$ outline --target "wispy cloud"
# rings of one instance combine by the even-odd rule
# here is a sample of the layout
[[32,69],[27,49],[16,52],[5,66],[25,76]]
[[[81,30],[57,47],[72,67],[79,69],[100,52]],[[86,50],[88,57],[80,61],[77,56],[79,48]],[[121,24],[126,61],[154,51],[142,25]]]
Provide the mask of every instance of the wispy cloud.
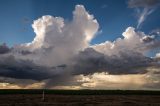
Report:
[[128,7],[130,8],[134,8],[136,12],[137,18],[138,16],[138,20],[137,23],[138,21],[137,28],[140,28],[144,21],[146,20],[147,16],[148,16],[154,12],[159,5],[160,7],[160,1],[158,0],[129,0],[128,3]]
[[103,9],[107,8],[109,6],[106,4],[104,4],[100,7]]

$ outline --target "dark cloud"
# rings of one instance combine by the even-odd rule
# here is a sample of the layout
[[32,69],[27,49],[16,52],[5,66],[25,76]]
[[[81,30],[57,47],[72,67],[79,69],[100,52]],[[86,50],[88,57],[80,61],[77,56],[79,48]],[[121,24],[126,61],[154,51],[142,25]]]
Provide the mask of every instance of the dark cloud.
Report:
[[84,74],[85,75],[92,74],[96,72],[107,72],[110,74],[117,74],[115,75],[124,74],[140,74],[148,72],[145,69],[154,61],[150,58],[146,57],[139,53],[131,52],[121,52],[119,57],[114,55],[112,56],[107,56],[103,54],[98,52],[91,48],[87,48],[74,58],[73,63],[73,64],[68,66],[65,64],[59,65],[55,67],[50,67],[40,66],[36,64],[29,60],[23,60],[17,59],[16,60],[14,56],[1,57],[0,62],[0,77],[5,77],[17,79],[26,79],[33,80],[37,81],[48,80],[46,83],[46,87],[53,85],[66,84],[66,82],[70,82],[72,78],[76,75]]
[[[41,66],[39,66],[35,64],[31,61],[27,60],[17,60],[13,57],[15,56],[9,56],[7,57],[1,57],[0,62],[0,76],[2,77],[6,77],[18,79],[28,79],[40,81],[46,79],[48,79],[55,76],[56,74],[56,69],[47,67]],[[53,69],[54,69],[54,73],[53,74]]]
[[[156,64],[158,63],[157,57],[156,59],[151,59],[153,58],[146,57],[140,53],[135,52],[131,51],[125,52],[121,52],[120,51],[119,56],[114,55],[110,56],[105,55],[96,51],[92,48],[88,48],[83,51],[82,51],[73,59],[73,63],[72,65],[68,65],[64,64],[53,67],[40,66],[29,60],[23,60],[17,59],[13,56],[1,56],[0,63],[0,81],[3,82],[7,82],[19,85],[20,86],[24,86],[24,87],[30,84],[35,83],[34,81],[41,81],[45,82],[43,88],[50,88],[54,86],[63,86],[80,85],[80,82],[77,82],[75,78],[78,75],[90,75],[94,73],[107,72],[108,72],[108,74],[116,75],[137,74],[143,74],[148,72],[147,68],[151,66],[153,66],[154,62]],[[159,65],[155,65],[157,67],[159,67]]]
[[0,54],[2,54],[9,53],[11,50],[5,43],[1,45],[0,46]]
[[142,41],[146,43],[150,42],[154,40],[154,36],[146,36],[142,38]]
[[95,51],[94,49],[89,48],[79,54],[73,67],[74,72],[72,73],[75,74],[92,74],[96,72],[107,72],[110,74],[118,74],[116,75],[123,74],[142,74],[147,72],[146,69],[146,68],[150,66],[153,61],[152,59],[141,54],[136,52],[130,51],[124,52],[120,52],[120,55],[118,56],[115,55],[111,56],[106,56],[100,53]]
[[33,52],[25,50],[23,50],[19,52],[20,54],[24,55],[28,55],[33,53]]

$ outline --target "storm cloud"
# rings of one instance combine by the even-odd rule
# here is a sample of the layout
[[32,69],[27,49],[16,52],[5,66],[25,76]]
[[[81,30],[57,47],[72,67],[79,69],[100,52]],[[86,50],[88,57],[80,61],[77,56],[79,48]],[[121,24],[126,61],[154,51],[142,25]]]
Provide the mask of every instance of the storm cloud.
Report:
[[[113,76],[124,75],[153,75],[152,72],[153,71],[158,73],[157,69],[160,68],[159,59],[150,57],[146,54],[155,49],[159,49],[160,40],[157,39],[158,35],[151,34],[146,34],[143,32],[136,30],[132,27],[128,27],[122,34],[122,37],[118,38],[113,41],[107,41],[100,44],[91,45],[90,43],[99,31],[99,25],[97,21],[94,16],[90,14],[86,10],[83,5],[76,5],[75,9],[73,12],[73,20],[67,21],[61,17],[56,17],[48,15],[40,18],[34,21],[32,25],[34,31],[36,35],[32,42],[27,43],[14,46],[10,49],[6,44],[0,45],[0,78],[1,82],[7,83],[11,82],[18,85],[28,86],[29,84],[40,83],[41,87],[50,88],[58,86],[80,86],[87,82],[79,82],[78,79],[82,76],[85,78],[93,75],[95,78],[95,73],[106,73]],[[26,83],[19,81],[21,80],[27,80]],[[155,3],[151,3],[152,5]],[[147,84],[148,78],[146,82]]]
[[120,51],[119,56],[114,55],[110,56],[108,56],[98,52],[91,48],[89,48],[79,54],[77,58],[77,63],[76,61],[74,67],[73,65],[74,70],[73,74],[78,74],[76,75],[82,74],[86,75],[95,73],[96,72],[106,72],[113,75],[130,74],[142,74],[147,73],[147,71],[146,69],[150,66],[152,66],[152,62],[154,62],[154,60],[139,53],[133,51],[121,52]]
[[0,47],[0,54],[4,54],[10,52],[11,50],[5,43],[3,44],[1,44]]
[[51,70],[52,68],[45,67],[36,65],[36,64],[31,61],[27,60],[21,60],[15,59],[15,57],[14,56],[10,56],[4,57],[1,56],[0,63],[0,73],[1,77],[6,77],[18,79],[28,79],[40,81],[46,79],[53,77],[55,73],[53,74]]

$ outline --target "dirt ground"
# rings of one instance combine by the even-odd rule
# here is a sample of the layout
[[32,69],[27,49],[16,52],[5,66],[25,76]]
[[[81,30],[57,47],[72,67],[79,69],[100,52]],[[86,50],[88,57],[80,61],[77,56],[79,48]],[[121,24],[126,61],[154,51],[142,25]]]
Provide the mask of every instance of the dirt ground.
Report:
[[8,94],[2,94],[4,95],[0,95],[0,106],[160,106],[160,96],[148,95],[57,95],[49,94],[51,95],[46,94],[44,98],[45,98],[43,101],[42,96],[43,95],[37,94],[12,94],[14,95]]

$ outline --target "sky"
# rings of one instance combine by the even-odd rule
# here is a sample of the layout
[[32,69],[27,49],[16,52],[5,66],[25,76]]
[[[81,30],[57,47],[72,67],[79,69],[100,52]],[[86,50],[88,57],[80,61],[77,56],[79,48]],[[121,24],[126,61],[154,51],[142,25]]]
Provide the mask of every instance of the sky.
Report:
[[[98,35],[95,39],[92,40],[91,44],[94,44],[103,42],[107,40],[111,40],[112,41],[121,36],[121,34],[125,29],[126,27],[131,26],[136,27],[137,23],[137,20],[133,9],[132,8],[128,8],[127,4],[127,0],[112,0],[114,1],[106,0],[100,0],[102,1],[94,0],[95,1],[89,0],[66,0],[68,1],[60,0],[12,0],[14,1],[7,0],[1,0],[0,7],[0,12],[1,16],[0,21],[1,24],[0,29],[0,43],[4,43],[5,42],[10,46],[23,43],[31,42],[35,35],[31,26],[34,20],[44,15],[60,16],[65,18],[67,20],[71,20],[72,18],[72,10],[74,9],[75,5],[80,4],[84,5],[88,12],[89,11],[92,15],[93,13],[95,18],[96,18],[100,25],[100,27]],[[160,22],[156,22],[160,19],[160,13],[159,9],[157,9],[145,20],[147,20],[141,27],[140,29],[145,32],[148,33],[152,30],[158,28],[156,27],[160,26]]]
[[63,89],[156,89],[154,90],[160,89],[160,20],[160,0],[11,0],[0,0],[0,59],[0,88],[4,89],[7,88],[40,88]]

